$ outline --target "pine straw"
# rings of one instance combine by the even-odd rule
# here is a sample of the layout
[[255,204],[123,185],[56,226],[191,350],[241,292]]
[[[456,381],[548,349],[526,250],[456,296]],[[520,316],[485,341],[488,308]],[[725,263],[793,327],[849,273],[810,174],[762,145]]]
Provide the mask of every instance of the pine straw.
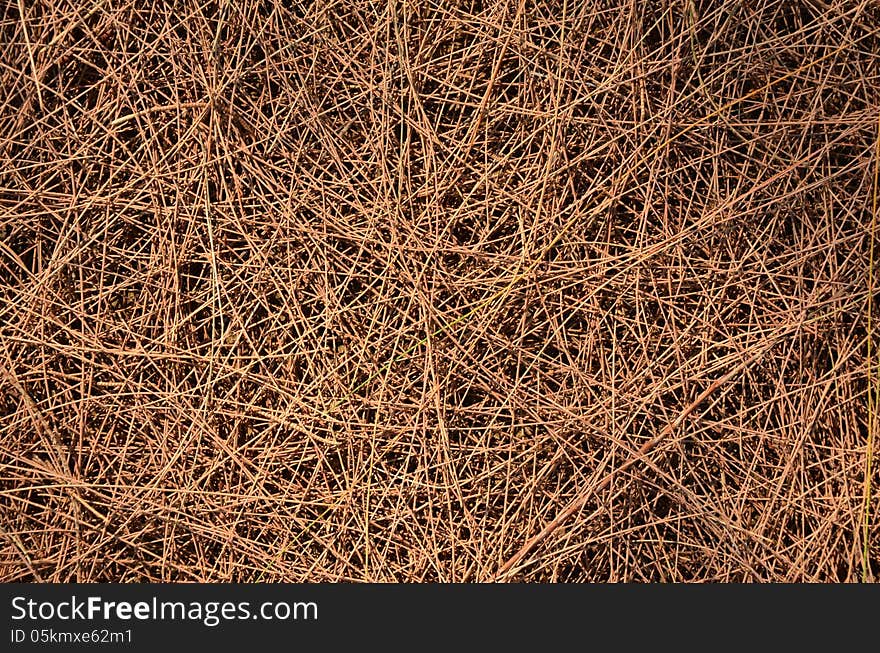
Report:
[[379,2],[12,0],[3,4],[0,69],[0,578],[5,581],[839,581],[874,580],[880,569],[880,465],[869,466],[877,370],[869,323],[880,318],[872,288],[880,89],[880,5],[872,0],[691,0]]

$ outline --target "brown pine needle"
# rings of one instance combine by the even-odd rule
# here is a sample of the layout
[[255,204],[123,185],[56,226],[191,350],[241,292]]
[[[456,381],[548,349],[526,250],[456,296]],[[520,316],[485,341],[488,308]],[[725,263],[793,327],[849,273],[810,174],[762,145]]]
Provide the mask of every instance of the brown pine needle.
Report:
[[869,0],[741,0],[368,2],[117,0],[16,2],[0,10],[0,576],[6,582],[199,581],[845,582],[876,579],[878,556],[874,243],[877,217],[880,8]]

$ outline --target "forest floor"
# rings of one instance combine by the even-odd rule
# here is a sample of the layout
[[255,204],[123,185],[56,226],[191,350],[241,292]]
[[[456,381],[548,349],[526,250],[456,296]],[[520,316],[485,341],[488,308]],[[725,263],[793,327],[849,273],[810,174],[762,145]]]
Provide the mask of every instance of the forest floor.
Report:
[[880,462],[870,454],[877,446],[876,233],[880,136],[880,4],[873,0],[449,0],[405,1],[7,0],[0,12],[0,573],[2,581],[872,581],[880,571]]

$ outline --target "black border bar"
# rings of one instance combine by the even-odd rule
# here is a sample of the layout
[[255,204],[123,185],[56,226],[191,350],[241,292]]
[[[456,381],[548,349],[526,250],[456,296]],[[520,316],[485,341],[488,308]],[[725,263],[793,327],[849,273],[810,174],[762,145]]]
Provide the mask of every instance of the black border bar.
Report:
[[[0,584],[4,632],[0,637],[0,650],[182,650],[190,647],[244,650],[335,650],[351,647],[385,650],[411,650],[446,648],[453,650],[593,650],[691,648],[705,651],[722,645],[754,648],[806,646],[862,647],[876,637],[880,594],[876,585],[491,585],[359,585],[355,584],[191,585],[180,584],[92,585]],[[269,602],[268,617],[280,602],[299,611],[299,618],[264,619],[254,615],[205,625],[209,611],[219,617],[222,604],[247,604],[250,612]],[[160,603],[183,603],[195,618],[179,618],[180,611],[161,621],[146,615]],[[52,613],[60,606],[66,618],[74,603],[78,603],[78,619],[59,619]],[[84,618],[89,597],[96,597],[94,618]],[[45,619],[32,619],[22,611],[42,609]],[[120,602],[131,604],[122,608],[122,619],[114,612]]]

